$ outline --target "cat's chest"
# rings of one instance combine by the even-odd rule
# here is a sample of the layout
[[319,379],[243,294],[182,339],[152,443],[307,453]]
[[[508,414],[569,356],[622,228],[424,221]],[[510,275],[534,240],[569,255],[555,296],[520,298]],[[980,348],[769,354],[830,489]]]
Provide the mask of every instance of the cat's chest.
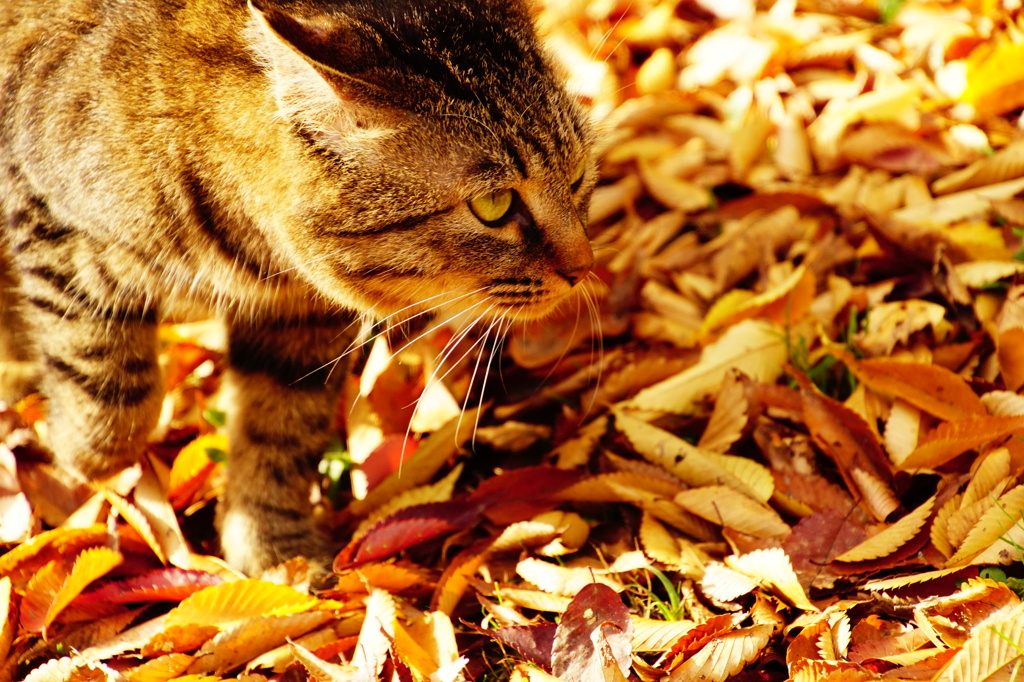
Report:
[[131,243],[111,243],[101,252],[107,271],[116,272],[115,279],[132,288],[143,287],[158,301],[163,318],[176,321],[193,321],[243,312],[246,316],[277,315],[306,310],[317,297],[313,288],[282,266],[234,251],[222,244],[210,243],[210,237],[192,232],[183,238],[170,237],[166,234],[148,244]]

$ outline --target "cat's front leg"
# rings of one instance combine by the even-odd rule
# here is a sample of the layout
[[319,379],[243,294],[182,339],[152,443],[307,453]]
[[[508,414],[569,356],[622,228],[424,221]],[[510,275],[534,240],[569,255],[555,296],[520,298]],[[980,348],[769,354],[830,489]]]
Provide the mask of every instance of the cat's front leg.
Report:
[[24,210],[12,211],[10,246],[13,273],[19,281],[20,312],[27,326],[23,339],[31,343],[33,354],[40,371],[39,386],[48,400],[48,439],[58,464],[91,478],[101,478],[138,462],[159,414],[163,388],[157,358],[157,305],[151,293],[130,285],[131,278],[118,270],[117,256],[76,230],[54,222],[40,202],[25,202]]
[[235,410],[229,419],[228,484],[218,512],[222,550],[228,562],[246,573],[253,574],[299,554],[323,565],[331,558],[328,544],[315,527],[309,493],[318,480],[317,466],[329,440],[345,371],[338,361],[350,343],[351,317],[338,312],[322,312],[296,317],[274,318],[255,321],[237,319],[229,323],[229,378],[235,398]]

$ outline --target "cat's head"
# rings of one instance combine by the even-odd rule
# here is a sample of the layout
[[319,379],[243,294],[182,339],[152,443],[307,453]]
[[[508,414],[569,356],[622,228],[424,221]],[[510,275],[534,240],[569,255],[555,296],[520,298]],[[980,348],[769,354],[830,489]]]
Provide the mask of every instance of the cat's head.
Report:
[[290,259],[317,288],[340,301],[380,314],[440,308],[476,317],[532,319],[552,310],[591,269],[593,257],[586,233],[587,209],[596,174],[590,155],[590,133],[581,109],[565,91],[539,45],[526,8],[508,0],[373,0],[358,2],[295,2],[252,0],[250,38],[267,71],[281,117],[303,141],[303,155],[317,170],[290,211],[286,231]]

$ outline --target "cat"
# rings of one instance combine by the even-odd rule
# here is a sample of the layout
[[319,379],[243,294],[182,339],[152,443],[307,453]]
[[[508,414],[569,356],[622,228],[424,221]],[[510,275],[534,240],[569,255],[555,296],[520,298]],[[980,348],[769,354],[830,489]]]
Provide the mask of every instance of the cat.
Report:
[[330,557],[311,518],[310,490],[331,431],[342,373],[331,369],[352,341],[352,322],[360,316],[407,318],[438,308],[461,319],[537,319],[564,301],[594,265],[586,231],[588,202],[596,181],[590,125],[539,42],[528,6],[515,0],[6,0],[0,4],[0,318],[8,396],[26,390],[15,369],[38,368],[38,385],[48,400],[48,436],[57,464],[96,479],[135,463],[143,452],[162,403],[156,332],[161,320],[220,315],[228,326],[227,379],[237,397],[229,422],[228,484],[217,511],[222,553],[230,564],[251,575],[292,556]]

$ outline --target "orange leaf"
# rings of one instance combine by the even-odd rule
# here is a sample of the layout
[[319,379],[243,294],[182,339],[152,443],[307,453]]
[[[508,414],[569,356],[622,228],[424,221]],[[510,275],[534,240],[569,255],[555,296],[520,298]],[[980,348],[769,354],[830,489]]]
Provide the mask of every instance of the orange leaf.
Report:
[[22,628],[30,632],[41,632],[47,624],[47,615],[50,607],[68,575],[67,566],[61,560],[52,560],[35,573],[29,581],[26,587],[25,597],[22,602],[20,619]]
[[52,623],[60,612],[91,583],[106,574],[122,562],[123,558],[117,550],[101,546],[84,550],[77,557],[69,572],[65,562],[56,561],[49,563],[30,580],[26,592],[25,606],[22,613],[22,624],[25,629],[34,632],[43,630]]
[[44,532],[19,545],[0,557],[0,575],[9,576],[17,584],[32,577],[37,570],[49,562],[64,556],[74,555],[87,547],[103,544],[109,539],[106,527],[100,523],[85,528],[58,528]]
[[368,594],[371,588],[378,588],[396,594],[409,590],[419,590],[432,588],[433,584],[426,571],[411,564],[381,563],[370,563],[355,569],[343,571],[337,577],[337,581],[331,591],[332,594],[340,595],[359,594]]
[[992,441],[997,441],[1017,431],[1024,430],[1024,416],[979,416],[943,423],[926,435],[918,446],[899,466],[902,470],[925,468],[933,469],[940,466],[963,453]]
[[986,415],[987,411],[980,399],[971,389],[963,378],[947,369],[936,365],[914,362],[904,362],[888,358],[867,359],[858,361],[848,354],[844,354],[843,361],[861,382],[876,391],[900,398],[926,412],[945,420],[955,420],[974,415]]
[[438,611],[448,614],[453,612],[467,587],[469,577],[473,575],[483,562],[487,559],[488,553],[477,548],[471,547],[453,558],[438,581],[431,603],[431,610]]
[[997,339],[997,355],[1003,381],[1009,391],[1018,391],[1024,384],[1024,327],[1013,327],[999,332]]
[[[0,661],[7,659],[8,653],[15,634],[15,617],[17,610],[13,602],[13,589],[11,580],[4,576],[0,581]],[[0,674],[2,674],[2,667],[0,667]]]

